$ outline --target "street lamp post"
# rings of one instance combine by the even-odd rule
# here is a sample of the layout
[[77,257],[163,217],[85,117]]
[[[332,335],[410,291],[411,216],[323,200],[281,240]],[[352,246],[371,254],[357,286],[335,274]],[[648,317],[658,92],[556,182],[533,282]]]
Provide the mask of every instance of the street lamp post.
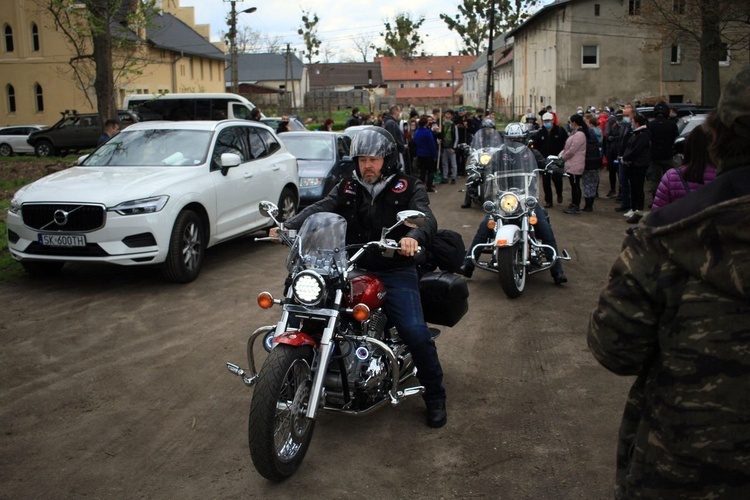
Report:
[[[231,89],[234,94],[239,92],[238,60],[237,33],[237,19],[236,2],[241,2],[245,0],[224,0],[224,2],[231,2],[230,25],[229,37],[230,45],[230,55],[231,75],[232,85]],[[241,11],[238,13],[252,13],[256,11],[257,7],[252,7]]]

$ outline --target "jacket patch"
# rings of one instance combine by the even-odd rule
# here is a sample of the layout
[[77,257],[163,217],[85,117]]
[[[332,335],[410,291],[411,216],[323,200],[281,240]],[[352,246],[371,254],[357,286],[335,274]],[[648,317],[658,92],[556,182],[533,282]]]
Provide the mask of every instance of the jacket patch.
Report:
[[393,192],[398,194],[402,193],[407,190],[408,184],[407,180],[402,178],[401,180],[400,178],[392,188]]

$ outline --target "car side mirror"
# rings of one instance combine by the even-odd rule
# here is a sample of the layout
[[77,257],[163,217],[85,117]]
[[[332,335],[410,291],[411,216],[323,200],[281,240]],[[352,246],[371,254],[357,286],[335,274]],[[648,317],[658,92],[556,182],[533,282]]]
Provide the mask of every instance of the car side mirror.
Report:
[[241,165],[241,158],[239,154],[233,153],[222,153],[220,159],[220,163],[222,175],[226,176],[229,168],[235,167]]

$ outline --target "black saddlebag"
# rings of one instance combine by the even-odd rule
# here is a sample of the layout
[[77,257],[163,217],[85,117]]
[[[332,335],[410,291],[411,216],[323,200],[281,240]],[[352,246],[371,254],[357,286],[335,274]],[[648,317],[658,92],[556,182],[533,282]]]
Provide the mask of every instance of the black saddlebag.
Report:
[[421,300],[425,321],[434,324],[451,327],[458,323],[468,310],[468,300],[469,292],[467,284],[463,277],[447,272],[428,272],[420,279],[419,284]]

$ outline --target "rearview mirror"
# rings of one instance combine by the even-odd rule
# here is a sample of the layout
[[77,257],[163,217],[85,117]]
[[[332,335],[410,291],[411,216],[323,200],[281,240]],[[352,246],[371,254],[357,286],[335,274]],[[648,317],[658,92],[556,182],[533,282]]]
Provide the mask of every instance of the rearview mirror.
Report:
[[258,206],[260,214],[264,217],[275,217],[278,213],[278,207],[273,203],[269,201],[261,201]]
[[397,222],[402,223],[408,227],[416,228],[421,227],[426,223],[427,219],[426,215],[420,211],[414,210],[406,210],[398,212],[397,217]]

